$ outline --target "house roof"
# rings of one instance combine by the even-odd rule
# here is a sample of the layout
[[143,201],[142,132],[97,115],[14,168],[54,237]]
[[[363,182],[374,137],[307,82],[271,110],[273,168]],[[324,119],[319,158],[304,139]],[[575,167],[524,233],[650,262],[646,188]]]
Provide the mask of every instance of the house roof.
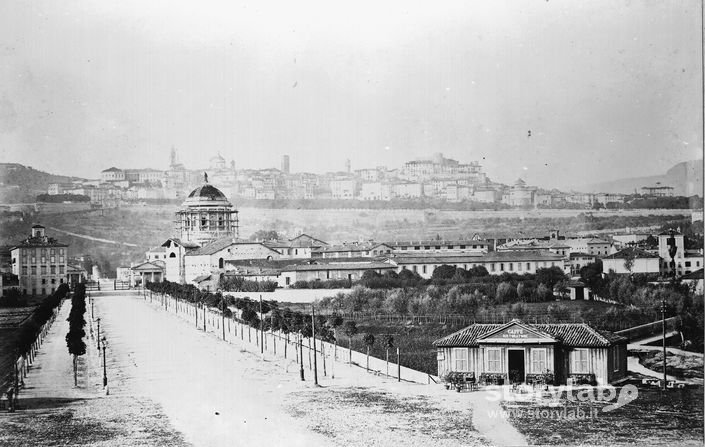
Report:
[[111,167],[111,168],[106,169],[100,172],[116,172],[123,171],[120,169],[115,167]]
[[704,269],[702,268],[700,269],[695,271],[691,273],[683,275],[680,279],[685,280],[700,280],[704,279]]
[[391,249],[392,247],[387,244],[383,243],[373,242],[364,242],[362,243],[358,243],[339,245],[326,246],[318,248],[314,251],[319,252],[348,252],[365,251],[369,251],[381,246],[387,247]]
[[164,261],[147,261],[132,267],[131,266],[131,270],[138,271],[151,271],[158,270],[163,271],[165,267]]
[[366,270],[389,269],[395,269],[393,265],[383,262],[377,262],[374,261],[370,262],[336,262],[316,264],[292,265],[283,268],[282,271],[315,271],[338,270]]
[[628,247],[615,253],[602,258],[603,260],[608,259],[615,259],[648,258],[654,258],[658,259],[660,257],[657,255],[649,252],[645,250],[634,247]]
[[437,347],[471,347],[478,346],[478,341],[490,333],[497,332],[516,324],[520,324],[546,334],[560,341],[564,346],[575,347],[606,347],[616,344],[626,343],[627,339],[611,332],[598,330],[584,323],[527,324],[519,320],[513,320],[508,323],[502,324],[474,324],[440,339],[434,341],[433,345]]
[[423,254],[413,255],[393,255],[388,258],[397,264],[449,264],[472,263],[503,262],[545,261],[550,262],[563,260],[563,256],[558,254],[533,251],[505,251],[501,252],[492,252],[484,254],[470,255],[449,255],[437,254],[433,256],[424,256]]
[[437,240],[403,241],[385,242],[385,244],[392,247],[407,246],[446,246],[451,245],[455,246],[464,245],[466,246],[471,245],[491,245],[487,240],[445,240],[441,241]]
[[234,240],[230,237],[224,237],[202,247],[196,249],[185,254],[185,256],[192,256],[211,255],[229,247],[235,245],[259,245],[274,253],[279,254],[277,251],[261,242],[257,242]]

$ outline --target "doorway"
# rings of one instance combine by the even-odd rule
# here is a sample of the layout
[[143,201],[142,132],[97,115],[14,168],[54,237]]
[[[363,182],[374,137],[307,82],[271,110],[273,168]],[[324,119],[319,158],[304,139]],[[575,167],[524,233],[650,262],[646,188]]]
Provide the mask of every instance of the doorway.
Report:
[[524,353],[524,349],[508,349],[508,363],[509,379],[510,383],[523,383],[525,380],[525,370]]

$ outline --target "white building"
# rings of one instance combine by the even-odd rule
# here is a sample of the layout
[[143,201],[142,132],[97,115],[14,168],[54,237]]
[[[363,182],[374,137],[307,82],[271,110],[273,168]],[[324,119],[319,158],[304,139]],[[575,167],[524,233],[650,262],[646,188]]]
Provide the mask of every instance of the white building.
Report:
[[354,179],[335,179],[330,182],[331,193],[333,199],[337,199],[350,200],[355,198],[356,196],[357,181]]

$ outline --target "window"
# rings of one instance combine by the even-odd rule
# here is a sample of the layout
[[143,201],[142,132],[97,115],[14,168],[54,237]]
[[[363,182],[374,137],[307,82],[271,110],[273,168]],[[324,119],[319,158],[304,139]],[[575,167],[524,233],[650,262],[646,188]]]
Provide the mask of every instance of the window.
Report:
[[453,348],[452,352],[452,356],[454,363],[454,371],[468,371],[468,348]]
[[685,267],[689,267],[691,266],[691,262],[689,261],[685,261]]
[[501,365],[500,356],[500,348],[488,348],[486,352],[487,352],[487,368],[488,372],[500,372]]
[[51,284],[55,284],[56,283],[56,279],[54,278],[51,279]]
[[477,245],[472,245],[472,248],[475,249],[477,248]]
[[588,362],[588,349],[575,349],[571,354],[571,372],[576,373],[589,373]]
[[420,250],[420,246],[414,246],[414,250]]
[[518,261],[517,266],[518,271],[522,271],[522,265],[520,261],[519,263]]
[[493,263],[491,264],[490,265],[490,269],[493,273],[495,270],[495,264]]
[[43,265],[41,267],[41,273],[42,275],[46,275],[47,273],[47,266]]
[[55,249],[53,248],[51,249],[50,250],[50,255],[53,256],[55,255]]
[[[460,245],[459,247],[460,249],[464,249],[467,247],[464,245]],[[452,248],[452,247],[453,246],[449,247]]]
[[423,266],[422,267],[422,273],[426,274],[427,272],[427,266],[425,265]]
[[504,263],[500,263],[500,271],[504,271]]
[[619,362],[619,350],[617,346],[613,346],[612,350],[613,358],[613,370],[615,371],[619,371],[620,367]]
[[28,274],[28,267],[26,266],[22,266],[22,275],[25,276]]
[[418,269],[416,265],[415,264],[412,268],[413,272],[414,272],[416,273]]
[[430,246],[424,246],[425,251],[426,250],[429,250],[430,248]]
[[541,373],[546,371],[546,348],[533,348],[531,350],[532,372],[535,373]]
[[64,267],[65,266],[61,265],[59,267],[59,274],[64,274]]
[[529,271],[530,271],[531,267],[531,265],[528,261],[526,264],[526,270]]
[[[31,273],[32,275],[36,275],[37,273],[37,267],[35,266],[31,266]],[[34,294],[36,294],[35,292]]]
[[513,265],[514,265],[513,263],[509,263],[509,271],[513,271]]
[[52,275],[56,274],[56,267],[55,265],[51,265],[50,268],[50,272]]
[[454,246],[453,245],[449,245],[448,247],[447,245],[447,249],[454,249]]

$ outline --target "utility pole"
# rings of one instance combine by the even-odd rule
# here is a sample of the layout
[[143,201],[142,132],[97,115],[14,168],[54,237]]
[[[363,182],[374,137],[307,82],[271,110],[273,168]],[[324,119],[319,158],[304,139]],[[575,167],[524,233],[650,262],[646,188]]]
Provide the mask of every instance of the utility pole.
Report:
[[261,353],[263,356],[264,352],[264,348],[263,331],[263,324],[262,303],[262,296],[260,295],[259,305],[260,315],[260,343]]
[[221,318],[222,324],[221,323],[222,328],[222,337],[224,341],[225,339],[225,316],[224,312],[225,308],[225,297],[221,295],[221,303],[222,305],[221,314],[222,320]]
[[398,382],[400,382],[401,371],[400,370],[400,350],[398,346],[397,349],[397,360],[398,378]]
[[300,377],[303,382],[305,380],[304,375],[303,354],[303,346],[302,341],[303,337],[300,333],[299,336],[299,350],[300,356],[299,354],[300,360]]
[[665,295],[662,298],[662,304],[661,308],[662,314],[662,327],[663,335],[662,339],[663,359],[663,390],[665,390],[667,382],[666,359],[667,352],[666,349],[666,321],[665,316],[666,306]]
[[314,365],[314,384],[318,386],[317,369],[317,360],[316,349],[315,326],[315,309],[313,303],[312,306],[312,312],[311,316],[312,320],[312,337],[313,343]]

